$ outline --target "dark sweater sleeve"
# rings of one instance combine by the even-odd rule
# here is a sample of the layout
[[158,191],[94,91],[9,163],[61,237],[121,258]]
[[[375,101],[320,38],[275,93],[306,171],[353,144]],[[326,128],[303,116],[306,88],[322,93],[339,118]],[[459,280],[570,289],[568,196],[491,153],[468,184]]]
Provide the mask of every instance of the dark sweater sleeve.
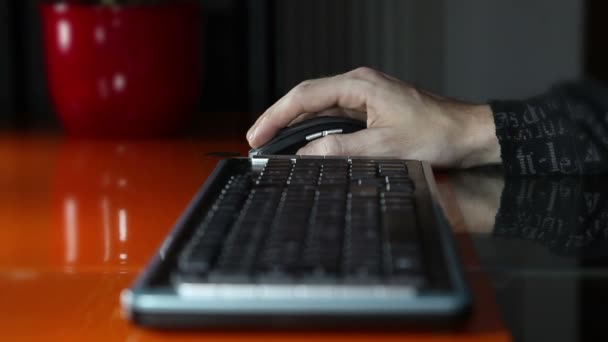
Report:
[[501,156],[505,172],[510,175],[595,174],[608,173],[608,88],[601,84],[590,81],[563,84],[542,95],[522,101],[493,101],[489,103],[493,111],[497,137],[501,148]]

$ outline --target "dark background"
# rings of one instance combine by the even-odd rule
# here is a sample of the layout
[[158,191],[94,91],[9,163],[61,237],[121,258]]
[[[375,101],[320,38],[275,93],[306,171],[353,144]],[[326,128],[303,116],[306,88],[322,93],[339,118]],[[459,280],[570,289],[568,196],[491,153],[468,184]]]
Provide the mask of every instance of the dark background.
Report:
[[604,82],[608,82],[608,48],[608,44],[606,44],[605,33],[608,32],[608,22],[606,16],[608,13],[608,2],[600,0],[586,0],[585,45],[585,70],[587,76],[601,80]]
[[[302,79],[343,72],[361,65],[369,65],[446,95],[480,101],[497,97],[520,97],[538,91],[560,79],[586,76],[608,81],[608,55],[604,34],[608,29],[605,17],[607,6],[602,0],[510,1],[507,15],[502,8],[477,0],[460,1],[455,4],[444,0],[423,1],[403,0],[199,0],[203,9],[202,23],[204,60],[204,81],[199,109],[201,113],[239,112],[252,114],[243,116],[243,120],[250,120],[279,96]],[[0,128],[59,127],[46,92],[37,0],[0,0]],[[529,79],[512,76],[512,71],[499,72],[505,65],[508,60]],[[537,18],[537,13],[547,14],[547,18]],[[476,61],[475,57],[487,63],[485,67]],[[492,28],[503,27],[492,36]],[[569,26],[563,22],[576,17]]]

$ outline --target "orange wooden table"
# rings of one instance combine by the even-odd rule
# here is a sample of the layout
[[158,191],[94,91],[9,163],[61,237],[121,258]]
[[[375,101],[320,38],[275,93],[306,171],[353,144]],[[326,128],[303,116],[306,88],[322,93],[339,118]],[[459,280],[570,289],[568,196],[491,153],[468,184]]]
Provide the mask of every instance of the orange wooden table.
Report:
[[[136,327],[121,317],[118,299],[120,290],[127,287],[152,255],[180,213],[218,161],[220,157],[208,156],[210,152],[224,151],[247,152],[246,143],[237,139],[138,141],[86,141],[39,135],[0,135],[0,341],[46,340],[89,341],[152,341],[165,339],[219,341],[282,341],[287,340],[310,341],[446,341],[463,340],[486,341],[509,341],[509,335],[502,324],[493,293],[484,275],[476,271],[467,272],[475,299],[475,309],[470,321],[454,331],[332,332],[233,332],[227,331],[171,332],[147,330]],[[450,192],[448,176],[439,175],[438,182],[448,214],[457,229],[462,229],[462,220]],[[466,233],[458,232],[457,239],[466,267],[475,271],[477,262]]]

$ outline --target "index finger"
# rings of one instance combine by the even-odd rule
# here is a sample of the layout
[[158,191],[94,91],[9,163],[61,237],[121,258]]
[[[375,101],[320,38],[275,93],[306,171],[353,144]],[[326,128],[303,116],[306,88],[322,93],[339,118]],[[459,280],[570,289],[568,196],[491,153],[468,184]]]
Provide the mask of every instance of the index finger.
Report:
[[348,77],[344,75],[305,81],[294,88],[264,113],[260,117],[250,129],[247,137],[251,146],[255,148],[262,145],[275,135],[277,131],[286,126],[297,117],[302,114],[323,111],[337,106],[342,108],[365,111],[367,106],[367,95],[371,86],[370,82],[362,79]]

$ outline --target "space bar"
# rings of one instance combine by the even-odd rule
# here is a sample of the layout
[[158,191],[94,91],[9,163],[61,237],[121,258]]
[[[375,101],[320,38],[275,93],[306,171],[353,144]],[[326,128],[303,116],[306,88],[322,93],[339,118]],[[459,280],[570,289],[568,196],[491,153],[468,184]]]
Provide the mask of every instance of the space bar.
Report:
[[401,285],[397,286],[383,285],[364,286],[334,285],[298,285],[272,284],[221,284],[199,283],[179,283],[176,288],[179,296],[184,298],[201,299],[294,299],[317,298],[343,299],[372,298],[387,298],[391,297],[410,298],[416,296],[417,292],[417,288],[413,286],[407,286]]

